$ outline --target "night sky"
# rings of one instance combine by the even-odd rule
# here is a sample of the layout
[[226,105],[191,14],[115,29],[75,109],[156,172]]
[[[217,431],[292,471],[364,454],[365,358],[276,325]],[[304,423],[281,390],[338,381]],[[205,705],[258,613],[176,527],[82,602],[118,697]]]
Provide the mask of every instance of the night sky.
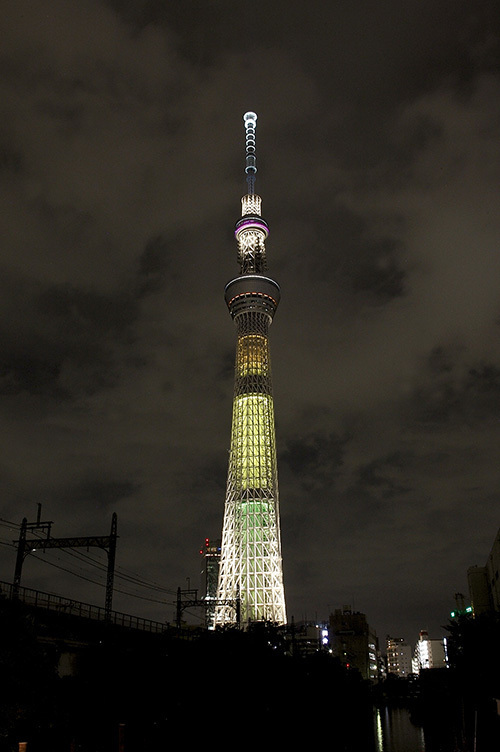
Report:
[[[257,188],[271,232],[267,244],[269,272],[281,285],[282,301],[271,330],[285,584],[289,619],[322,619],[345,604],[365,613],[382,640],[388,632],[415,641],[421,628],[439,637],[459,591],[467,595],[467,567],[485,563],[500,523],[500,211],[500,14],[494,0],[313,2],[201,0],[2,0],[0,180],[2,194],[0,301],[1,528],[0,580],[12,581],[18,530],[5,523],[36,520],[38,502],[54,536],[108,535],[113,511],[119,516],[115,610],[171,622],[176,587],[200,587],[200,545],[221,535],[229,443],[236,332],[223,300],[224,284],[238,273],[233,232],[245,191],[243,112],[257,111]],[[86,557],[105,565],[105,554],[95,551],[45,553],[25,561],[22,585],[104,605],[104,574]],[[140,587],[134,578],[156,584],[156,590]]]

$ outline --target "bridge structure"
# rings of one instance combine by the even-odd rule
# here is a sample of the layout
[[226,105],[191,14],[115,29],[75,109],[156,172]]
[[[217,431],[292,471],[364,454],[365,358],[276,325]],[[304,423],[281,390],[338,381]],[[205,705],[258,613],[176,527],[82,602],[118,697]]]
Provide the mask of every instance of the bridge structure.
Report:
[[39,613],[48,612],[56,616],[73,617],[73,620],[79,620],[97,623],[105,623],[113,626],[157,634],[165,632],[169,625],[165,622],[160,622],[115,611],[111,611],[106,607],[101,607],[61,596],[56,594],[48,593],[5,582],[0,580],[0,595],[9,600],[21,602],[29,609]]

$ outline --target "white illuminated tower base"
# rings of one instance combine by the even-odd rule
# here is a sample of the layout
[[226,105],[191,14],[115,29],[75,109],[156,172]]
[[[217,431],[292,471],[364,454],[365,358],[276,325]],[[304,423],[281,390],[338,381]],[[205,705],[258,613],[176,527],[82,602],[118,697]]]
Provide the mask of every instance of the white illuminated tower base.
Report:
[[255,129],[257,116],[252,112],[244,116],[246,131],[246,166],[248,193],[242,200],[242,216],[235,226],[241,274],[226,285],[225,298],[231,315],[237,325],[237,341],[231,443],[223,527],[215,625],[236,624],[239,609],[242,626],[251,621],[261,621],[286,624],[286,614],[282,568],[274,414],[268,331],[280,299],[280,289],[277,283],[264,273],[266,266],[264,242],[268,235],[267,223],[261,218],[261,198],[253,193],[256,169],[255,158]]

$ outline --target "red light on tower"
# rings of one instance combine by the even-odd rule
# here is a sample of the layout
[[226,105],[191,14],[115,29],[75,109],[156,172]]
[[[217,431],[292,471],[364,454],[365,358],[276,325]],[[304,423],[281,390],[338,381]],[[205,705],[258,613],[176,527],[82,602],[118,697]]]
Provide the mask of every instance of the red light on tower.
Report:
[[[205,538],[205,544],[204,542],[205,549],[208,549],[210,544],[210,541],[208,537]],[[205,550],[204,549],[200,549],[200,554],[205,554]]]

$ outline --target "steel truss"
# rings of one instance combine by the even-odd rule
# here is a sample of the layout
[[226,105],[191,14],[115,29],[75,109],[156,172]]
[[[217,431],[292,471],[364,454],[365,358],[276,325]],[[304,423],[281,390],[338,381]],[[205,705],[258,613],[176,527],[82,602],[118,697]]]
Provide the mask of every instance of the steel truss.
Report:
[[274,412],[268,331],[279,301],[279,285],[264,273],[267,267],[264,242],[268,235],[268,224],[260,217],[261,199],[252,192],[256,169],[254,156],[256,115],[248,112],[244,117],[247,130],[247,176],[250,172],[249,193],[242,200],[242,218],[235,224],[241,275],[226,286],[226,301],[237,328],[237,341],[231,439],[220,561],[215,625],[235,624],[235,608],[229,604],[239,598],[242,624],[253,620],[286,624],[286,614],[282,567]]

